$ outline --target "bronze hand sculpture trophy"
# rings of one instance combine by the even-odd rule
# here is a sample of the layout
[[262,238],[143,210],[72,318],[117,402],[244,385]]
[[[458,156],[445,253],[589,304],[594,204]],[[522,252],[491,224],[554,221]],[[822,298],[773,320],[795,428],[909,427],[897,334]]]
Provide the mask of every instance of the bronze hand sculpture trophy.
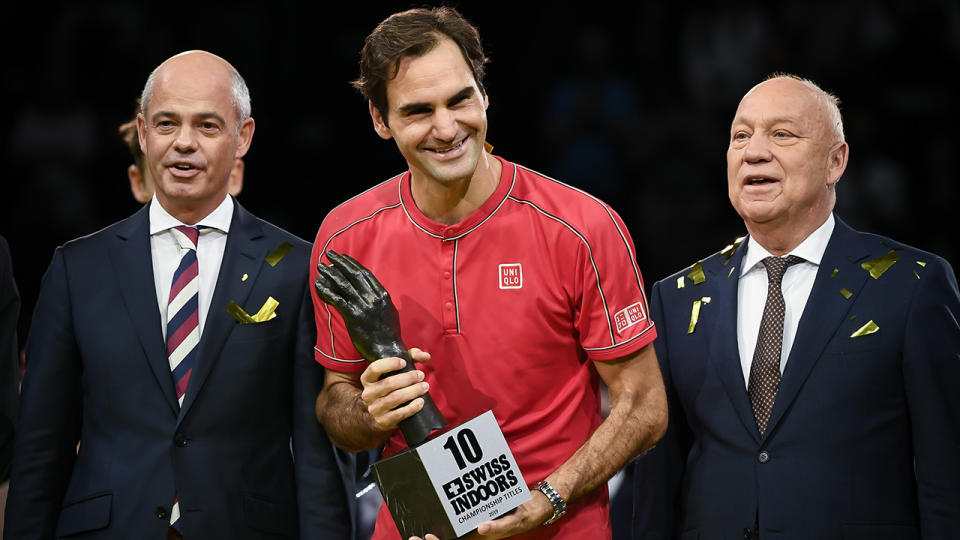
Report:
[[[318,275],[315,285],[319,297],[338,311],[343,318],[352,342],[358,353],[369,362],[388,357],[399,357],[406,361],[405,367],[386,376],[415,369],[413,361],[400,337],[400,326],[398,313],[388,293],[372,273],[349,255],[341,255],[331,250],[326,253],[331,265],[318,264]],[[422,395],[424,402],[423,409],[400,422],[400,428],[408,444],[412,448],[426,441],[432,430],[444,428],[447,423],[429,394]]]

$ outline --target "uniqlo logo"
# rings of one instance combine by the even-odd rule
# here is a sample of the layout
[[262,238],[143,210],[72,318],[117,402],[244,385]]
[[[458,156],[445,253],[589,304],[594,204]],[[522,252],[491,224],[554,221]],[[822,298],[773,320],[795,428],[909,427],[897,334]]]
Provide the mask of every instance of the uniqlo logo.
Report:
[[499,289],[521,289],[523,280],[522,277],[522,268],[520,263],[514,263],[510,264],[499,264]]
[[615,320],[618,333],[642,321],[646,320],[646,314],[642,302],[637,302],[618,312],[615,316]]

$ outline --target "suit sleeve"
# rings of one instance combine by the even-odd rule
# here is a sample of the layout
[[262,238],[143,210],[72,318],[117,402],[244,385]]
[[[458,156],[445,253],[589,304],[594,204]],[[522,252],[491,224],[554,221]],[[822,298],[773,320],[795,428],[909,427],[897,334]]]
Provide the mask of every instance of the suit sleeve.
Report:
[[26,352],[26,369],[22,388],[19,422],[20,429],[14,448],[10,489],[6,511],[5,539],[52,538],[57,519],[75,460],[81,421],[81,360],[74,333],[71,311],[71,293],[67,278],[67,264],[63,248],[59,248],[43,280],[33,319]]
[[323,384],[324,368],[314,361],[312,352],[316,336],[311,300],[305,291],[299,314],[294,372],[294,435],[293,446],[296,474],[301,539],[318,538],[340,540],[351,540],[355,509],[355,499],[352,495],[353,475],[353,457],[336,449],[317,420],[315,413],[315,400]]
[[18,402],[18,378],[19,350],[17,342],[17,326],[20,308],[20,299],[14,278],[11,258],[6,240],[0,236],[0,408],[0,482],[9,478]]
[[960,376],[960,296],[954,272],[944,260],[930,261],[921,275],[917,293],[909,309],[904,339],[903,361],[904,377],[912,428],[921,530],[923,539],[960,539],[960,402],[960,392],[956,391]]
[[637,460],[634,472],[633,540],[663,540],[675,537],[679,525],[680,511],[679,505],[681,481],[691,443],[691,435],[685,415],[676,393],[670,368],[671,359],[668,338],[668,326],[678,322],[667,320],[661,295],[661,282],[654,285],[651,296],[651,318],[660,328],[659,335],[654,344],[668,398],[669,424],[665,435],[657,445]]

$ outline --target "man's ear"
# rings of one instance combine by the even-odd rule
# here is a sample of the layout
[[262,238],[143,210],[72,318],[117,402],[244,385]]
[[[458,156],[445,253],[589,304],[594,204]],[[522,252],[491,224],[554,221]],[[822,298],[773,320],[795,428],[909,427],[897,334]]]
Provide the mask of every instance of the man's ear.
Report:
[[243,159],[236,159],[232,168],[228,182],[228,193],[235,197],[242,191],[243,186],[245,165]]
[[845,142],[841,142],[830,152],[829,156],[827,186],[831,186],[837,183],[845,170],[848,161],[849,151],[849,145]]
[[386,122],[378,108],[374,105],[372,101],[368,101],[368,107],[375,130],[380,137],[386,140],[392,138],[392,134],[389,127],[387,126]]
[[134,198],[141,203],[147,203],[151,198],[153,194],[151,190],[146,186],[139,170],[135,164],[131,164],[127,169],[128,177],[130,184],[130,188]]
[[250,147],[255,129],[255,123],[253,117],[248,117],[242,123],[239,130],[238,143],[238,147],[235,155],[235,159],[240,159],[246,154]]

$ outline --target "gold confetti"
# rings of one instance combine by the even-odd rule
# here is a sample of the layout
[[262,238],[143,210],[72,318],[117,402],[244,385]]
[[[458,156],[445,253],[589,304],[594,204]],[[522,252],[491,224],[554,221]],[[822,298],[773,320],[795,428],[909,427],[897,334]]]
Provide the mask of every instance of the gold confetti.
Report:
[[680,276],[677,280],[677,288],[679,289],[684,288],[685,285],[684,276]]
[[924,267],[926,266],[926,262],[924,261],[916,261],[916,264],[921,265],[919,266]]
[[733,244],[727,246],[719,253],[725,257],[722,263],[723,265],[727,265],[735,253],[739,246],[743,241],[747,237],[742,236],[737,238],[736,238]]
[[838,274],[839,270],[838,268],[835,268],[832,272],[830,277],[833,278]]
[[736,267],[731,267],[731,268],[728,274],[728,277],[729,279],[732,275]]
[[697,300],[693,302],[691,314],[691,318],[688,329],[688,334],[692,334],[695,330],[698,321],[701,308],[702,305],[710,303],[711,299],[710,297],[704,297],[700,300]]
[[265,257],[265,261],[272,267],[275,267],[292,249],[294,246],[288,242],[284,242]]
[[232,300],[226,307],[226,311],[232,315],[240,324],[261,323],[272,319],[277,316],[275,310],[280,303],[271,296],[265,302],[258,312],[252,316],[250,315]]
[[850,336],[851,338],[855,338],[871,334],[879,331],[879,327],[875,324],[873,320],[870,320]]
[[492,153],[493,149],[494,149],[493,145],[486,141],[484,141],[484,149],[485,149],[487,153]]
[[881,256],[861,264],[861,266],[864,270],[868,271],[873,278],[877,279],[883,275],[888,269],[900,259],[900,255],[893,250]]
[[857,317],[857,315],[854,315],[850,317],[849,320],[855,320]]
[[245,282],[248,278],[248,274],[246,273],[244,273],[241,278],[242,279],[240,280]]
[[903,250],[903,247],[896,247],[885,241],[884,240],[881,244],[891,249],[891,250],[895,250],[898,251]]
[[700,261],[697,261],[692,267],[690,272],[687,276],[695,283],[693,284],[699,284],[705,281],[705,275]]
[[913,273],[918,280],[920,279],[920,278],[919,274],[915,271]]
[[841,295],[842,295],[847,299],[849,299],[852,295],[852,293],[845,288],[842,288],[840,291]]

